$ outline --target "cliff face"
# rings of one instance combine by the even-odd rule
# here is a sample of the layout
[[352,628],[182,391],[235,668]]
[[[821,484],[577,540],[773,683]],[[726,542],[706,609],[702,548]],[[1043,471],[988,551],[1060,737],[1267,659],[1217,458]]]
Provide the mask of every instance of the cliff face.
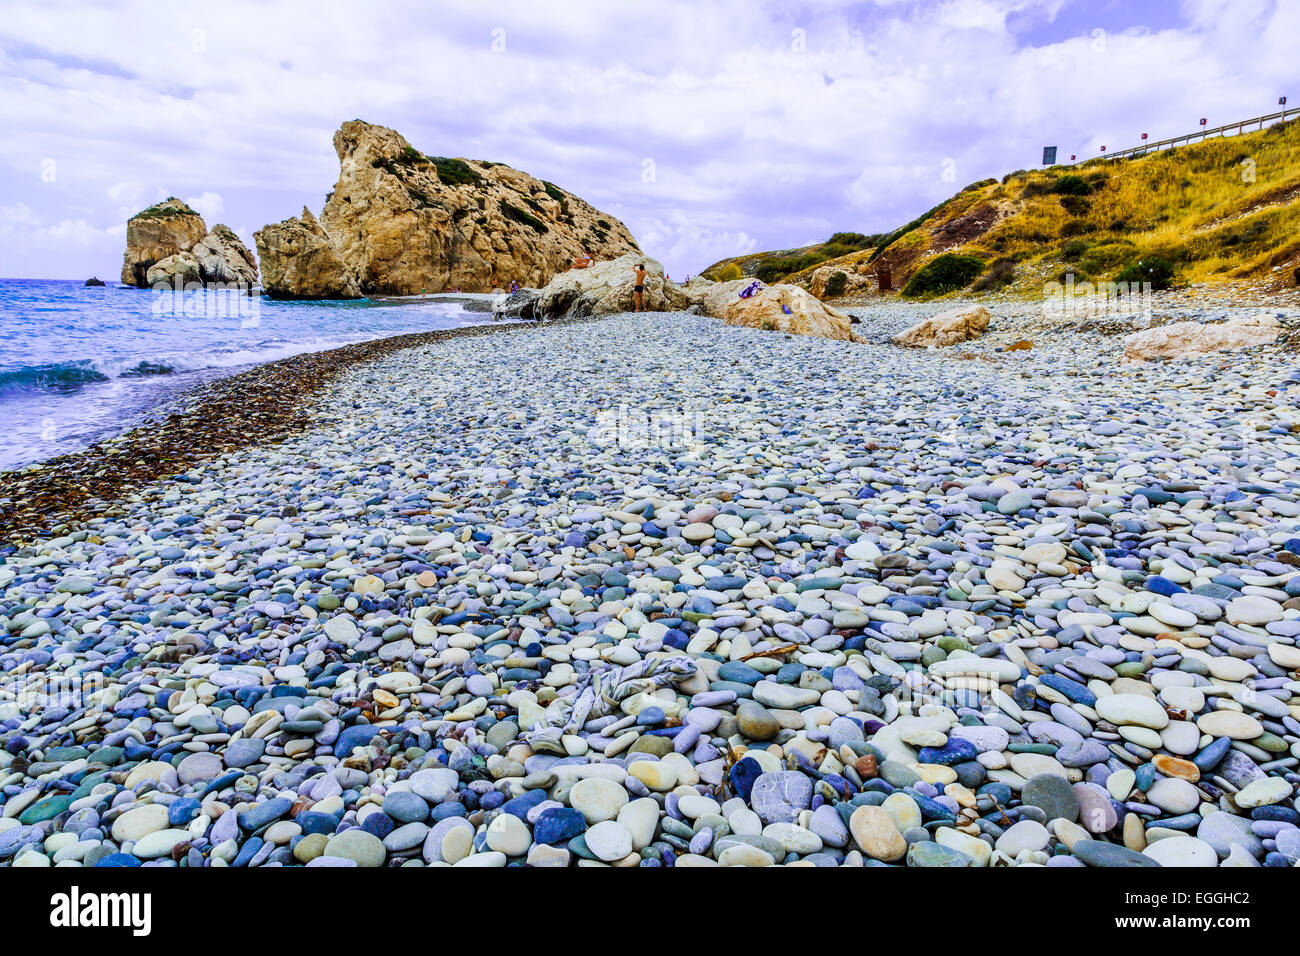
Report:
[[212,284],[238,284],[251,288],[258,283],[258,267],[253,255],[229,227],[218,223],[209,233],[202,218],[184,202],[173,197],[142,211],[128,221],[122,278],[122,283],[143,288],[162,282],[183,286],[193,283]]
[[358,298],[361,294],[351,272],[340,258],[337,247],[309,210],[304,207],[301,217],[286,219],[280,223],[267,225],[254,234],[262,269],[263,291],[273,298],[328,299],[333,298]]
[[340,162],[340,177],[325,205],[320,222],[363,294],[415,294],[457,288],[467,291],[487,291],[514,282],[539,288],[586,252],[604,261],[639,249],[626,226],[566,191],[509,167],[488,162],[430,157],[417,152],[397,131],[359,121],[349,121],[333,136]]
[[179,253],[188,251],[206,235],[207,229],[201,217],[185,203],[174,196],[139,212],[128,221],[125,251],[121,279],[122,283],[144,288],[148,286],[148,272],[154,265]]

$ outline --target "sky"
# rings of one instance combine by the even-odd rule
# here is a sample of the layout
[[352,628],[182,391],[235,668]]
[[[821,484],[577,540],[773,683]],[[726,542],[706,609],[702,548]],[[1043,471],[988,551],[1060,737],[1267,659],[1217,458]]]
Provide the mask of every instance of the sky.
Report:
[[339,172],[331,134],[353,117],[395,128],[423,153],[500,161],[551,181],[625,221],[646,252],[681,279],[724,257],[821,241],[836,231],[885,232],[905,223],[973,181],[1041,164],[1043,146],[1058,145],[1062,161],[1186,132],[1274,111],[1281,95],[1300,105],[1295,37],[1300,36],[1300,0],[654,0],[650,2],[546,0],[426,0],[412,3],[238,0],[221,3],[5,0],[0,40],[0,277],[117,279],[128,217],[169,194],[186,199],[212,225],[225,222],[252,246],[252,231],[310,208],[318,213]]

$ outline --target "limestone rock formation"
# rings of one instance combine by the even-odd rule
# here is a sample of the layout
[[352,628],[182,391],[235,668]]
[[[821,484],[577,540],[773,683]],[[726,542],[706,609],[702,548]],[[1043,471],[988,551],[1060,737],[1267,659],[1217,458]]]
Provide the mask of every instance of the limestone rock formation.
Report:
[[892,340],[897,345],[917,348],[944,347],[978,338],[988,329],[991,317],[989,312],[983,305],[950,310],[927,319],[894,336]]
[[1138,331],[1125,337],[1123,358],[1126,362],[1184,358],[1211,354],[1217,352],[1270,343],[1276,340],[1281,330],[1276,318],[1270,315],[1244,317],[1220,323],[1179,322]]
[[699,276],[692,279],[685,289],[691,311],[720,319],[725,318],[727,310],[732,303],[739,301],[739,293],[756,281],[751,278],[721,281],[712,281]]
[[634,267],[638,262],[643,264],[647,272],[643,293],[646,308],[651,311],[683,310],[688,304],[687,294],[679,287],[665,278],[663,266],[657,261],[638,253],[631,253],[609,261],[601,261],[587,268],[569,270],[558,275],[540,290],[535,307],[538,318],[553,318],[609,314],[633,310]]
[[833,266],[823,266],[812,273],[808,286],[809,291],[816,297],[823,300],[873,292],[874,286],[869,278],[854,271]]
[[201,217],[183,201],[173,196],[136,214],[127,223],[126,247],[121,278],[123,284],[141,287],[148,285],[148,271],[158,262],[190,249],[206,235],[207,229]]
[[219,223],[201,240],[188,251],[197,261],[201,279],[206,284],[221,283],[242,285],[251,288],[258,283],[258,266],[253,254],[228,226]]
[[161,283],[166,283],[170,288],[181,289],[193,284],[202,282],[200,267],[197,259],[191,252],[185,251],[169,256],[149,267],[146,278],[148,286],[152,288]]
[[851,328],[851,318],[846,314],[823,304],[810,293],[800,287],[786,284],[778,284],[759,291],[747,299],[737,299],[727,307],[724,318],[725,324],[803,335],[809,335],[843,341],[860,341]]
[[218,223],[209,233],[201,216],[180,200],[172,197],[139,213],[128,221],[122,280],[124,284],[145,287],[164,282],[173,287],[194,284],[237,284],[251,289],[257,284],[258,272],[256,259],[230,227]]
[[518,289],[503,300],[499,302],[493,310],[494,318],[499,319],[537,319],[536,305],[539,294],[538,290],[532,289]]
[[490,291],[516,281],[522,286],[539,288],[568,268],[574,258],[590,253],[602,262],[639,249],[625,225],[554,185],[499,163],[425,156],[393,130],[356,120],[344,123],[333,137],[341,174],[319,218],[361,293],[402,295],[451,290]]
[[361,293],[351,271],[346,267],[329,235],[305,206],[300,217],[286,219],[280,223],[267,225],[254,234],[261,266],[263,289],[269,297],[310,299],[359,298]]

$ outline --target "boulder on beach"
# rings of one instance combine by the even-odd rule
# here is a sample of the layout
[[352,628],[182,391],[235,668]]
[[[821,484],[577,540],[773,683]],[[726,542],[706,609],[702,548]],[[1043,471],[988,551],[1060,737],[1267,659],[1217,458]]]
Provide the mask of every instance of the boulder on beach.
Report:
[[720,319],[725,318],[726,312],[733,302],[739,301],[739,293],[747,287],[754,284],[755,280],[748,278],[720,281],[713,281],[697,276],[684,289],[691,311]]
[[[364,294],[410,295],[454,289],[485,293],[516,281],[523,286],[539,288],[586,253],[604,261],[639,249],[625,225],[557,186],[500,163],[424,155],[393,129],[356,120],[344,123],[332,139],[340,164],[339,177],[320,214],[320,224],[333,240],[335,253]],[[280,273],[313,272],[313,266],[280,267]],[[315,245],[303,244],[304,251],[316,251]]]
[[126,247],[121,277],[122,284],[139,287],[147,287],[149,269],[164,259],[189,250],[207,234],[207,228],[202,218],[182,200],[171,197],[138,213],[127,221]]
[[832,266],[823,266],[814,271],[809,281],[808,289],[816,298],[824,300],[868,293],[874,290],[870,278],[852,271]]
[[728,306],[723,317],[725,324],[846,341],[860,341],[851,328],[852,320],[848,315],[824,304],[810,293],[799,287],[783,283],[760,290],[746,299],[737,299]]
[[991,317],[989,310],[981,305],[950,310],[927,319],[894,336],[892,340],[896,345],[916,348],[945,347],[979,338],[988,329]]
[[1179,322],[1138,331],[1125,337],[1123,359],[1127,362],[1173,359],[1211,354],[1217,352],[1270,343],[1276,340],[1281,330],[1276,318],[1270,315],[1239,317],[1222,323]]
[[530,320],[538,318],[536,311],[536,305],[539,295],[538,289],[518,289],[497,303],[492,310],[495,319],[525,319]]
[[537,317],[546,319],[613,314],[632,310],[636,263],[642,263],[647,272],[643,292],[646,309],[652,311],[684,310],[689,303],[686,293],[678,286],[665,278],[664,268],[658,261],[638,253],[630,253],[608,261],[599,261],[587,268],[570,270],[555,277],[539,291],[535,307]]
[[330,236],[305,206],[300,217],[265,226],[254,234],[261,266],[263,289],[271,298],[302,299],[323,299],[356,298],[362,296],[356,280],[341,258]]

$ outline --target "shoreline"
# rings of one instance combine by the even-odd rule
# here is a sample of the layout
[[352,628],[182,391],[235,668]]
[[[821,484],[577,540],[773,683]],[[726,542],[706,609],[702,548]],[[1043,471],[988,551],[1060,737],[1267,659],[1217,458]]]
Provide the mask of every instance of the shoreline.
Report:
[[[171,400],[176,409],[157,421],[147,421],[80,450],[60,455],[16,470],[0,472],[0,554],[41,537],[67,533],[69,523],[80,523],[97,514],[111,513],[111,507],[150,482],[220,455],[255,446],[274,444],[306,427],[313,414],[301,400],[313,395],[344,370],[400,350],[458,338],[507,333],[533,327],[534,323],[496,323],[402,334],[358,342],[328,350],[296,354],[196,386]],[[557,320],[547,325],[564,325],[598,321],[606,317]]]

